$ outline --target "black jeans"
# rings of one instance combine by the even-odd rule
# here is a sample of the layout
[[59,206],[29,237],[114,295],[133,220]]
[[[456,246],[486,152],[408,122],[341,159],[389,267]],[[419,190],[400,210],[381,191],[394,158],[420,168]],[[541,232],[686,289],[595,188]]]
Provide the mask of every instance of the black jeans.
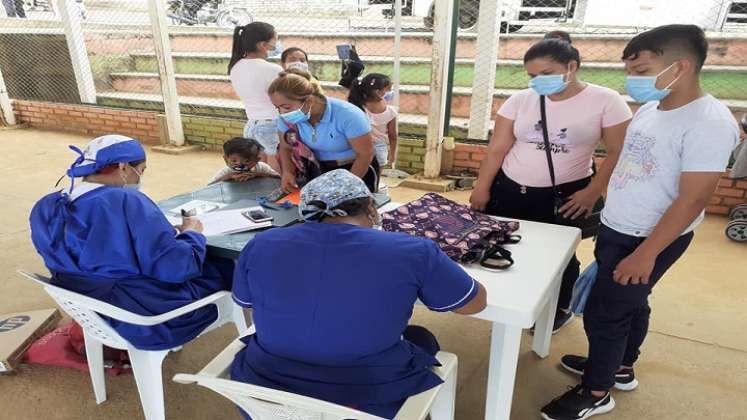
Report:
[[[554,223],[555,218],[554,209],[555,205],[551,187],[544,188],[524,187],[507,177],[501,170],[497,175],[491,188],[490,200],[486,209],[486,213],[497,216],[520,219],[544,223]],[[575,254],[564,271],[562,281],[558,303],[558,307],[567,310],[570,306],[573,287],[580,273],[580,263]],[[558,185],[557,189],[560,196],[566,198],[583,189],[590,184],[591,177],[569,183]]]
[[583,385],[593,390],[601,391],[610,389],[614,384],[616,372],[620,365],[631,366],[636,362],[640,353],[639,349],[647,334],[651,309],[648,303],[648,297],[653,287],[664,274],[685,252],[694,237],[692,232],[680,237],[671,244],[658,256],[648,284],[629,285],[623,286],[613,281],[613,272],[621,261],[632,253],[646,239],[625,235],[602,225],[599,231],[595,251],[598,268],[596,281],[588,298],[584,312],[584,326],[589,343],[589,358],[584,370]]
[[[374,193],[378,191],[379,177],[379,165],[376,158],[373,158],[367,172],[363,178],[363,180],[371,192]],[[322,161],[320,165],[323,174],[336,169],[345,169],[349,171],[352,167],[354,163],[350,163],[342,165],[338,165],[334,163]]]

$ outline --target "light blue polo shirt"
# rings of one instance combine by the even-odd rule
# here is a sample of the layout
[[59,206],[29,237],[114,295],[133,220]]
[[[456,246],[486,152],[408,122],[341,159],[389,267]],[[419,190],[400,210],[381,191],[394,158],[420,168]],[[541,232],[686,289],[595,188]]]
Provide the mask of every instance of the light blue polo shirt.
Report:
[[[349,102],[326,96],[327,104],[323,117],[315,127],[316,135],[314,135],[314,127],[307,121],[298,124],[299,134],[303,143],[313,151],[317,159],[321,161],[328,161],[354,159],[356,155],[349,143],[349,139],[357,138],[371,132],[370,121],[363,111]],[[287,127],[280,120],[277,127],[283,132],[289,131]]]

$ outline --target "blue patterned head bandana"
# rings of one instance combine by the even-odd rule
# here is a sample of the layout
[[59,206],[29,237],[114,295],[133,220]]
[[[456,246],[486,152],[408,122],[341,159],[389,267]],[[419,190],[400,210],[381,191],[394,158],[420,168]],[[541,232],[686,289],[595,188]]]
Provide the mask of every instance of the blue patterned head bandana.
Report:
[[341,217],[349,216],[344,210],[334,208],[348,201],[372,196],[365,183],[358,177],[343,169],[338,169],[326,173],[314,179],[305,186],[301,191],[299,209],[300,216],[307,222],[319,222],[324,216]]

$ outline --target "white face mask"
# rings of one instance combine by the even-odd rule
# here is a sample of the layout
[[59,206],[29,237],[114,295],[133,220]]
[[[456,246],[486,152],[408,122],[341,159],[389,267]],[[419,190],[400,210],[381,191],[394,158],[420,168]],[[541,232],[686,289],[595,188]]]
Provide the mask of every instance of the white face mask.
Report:
[[134,172],[138,175],[138,182],[133,184],[127,183],[126,177],[122,175],[122,178],[124,182],[123,188],[138,190],[138,191],[142,188],[143,182],[143,177],[141,173],[134,167],[131,167]]
[[298,61],[300,62],[294,62],[287,64],[287,69],[296,69],[304,72],[309,73],[309,67],[307,63],[302,62]]

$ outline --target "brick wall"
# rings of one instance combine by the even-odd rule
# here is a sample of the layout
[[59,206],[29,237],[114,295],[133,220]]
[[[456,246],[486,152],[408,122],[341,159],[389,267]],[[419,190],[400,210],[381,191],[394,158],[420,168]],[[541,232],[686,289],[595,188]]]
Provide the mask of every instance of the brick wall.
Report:
[[226,140],[238,136],[242,136],[245,121],[236,119],[190,116],[182,115],[182,120],[184,131],[186,141],[191,144],[201,145],[207,148],[218,150]]
[[719,185],[707,209],[707,213],[727,215],[732,208],[738,205],[747,203],[747,180],[733,180],[728,178],[728,171],[719,182]]
[[398,140],[397,153],[397,169],[410,173],[414,173],[421,172],[424,168],[425,143],[423,139],[417,139],[401,138]]
[[160,142],[160,131],[157,124],[155,112],[125,110],[82,105],[76,105],[45,102],[14,100],[13,105],[17,118],[22,122],[34,127],[55,130],[76,132],[93,136],[114,133],[135,137],[146,143],[152,144]]
[[[161,132],[157,122],[159,113],[154,111],[138,111],[89,105],[78,105],[33,101],[13,100],[13,107],[19,121],[36,128],[73,132],[94,136],[116,133],[134,137],[146,144],[161,144]],[[182,115],[182,121],[186,141],[213,149],[219,149],[223,142],[233,137],[242,135],[245,121],[234,119]]]

